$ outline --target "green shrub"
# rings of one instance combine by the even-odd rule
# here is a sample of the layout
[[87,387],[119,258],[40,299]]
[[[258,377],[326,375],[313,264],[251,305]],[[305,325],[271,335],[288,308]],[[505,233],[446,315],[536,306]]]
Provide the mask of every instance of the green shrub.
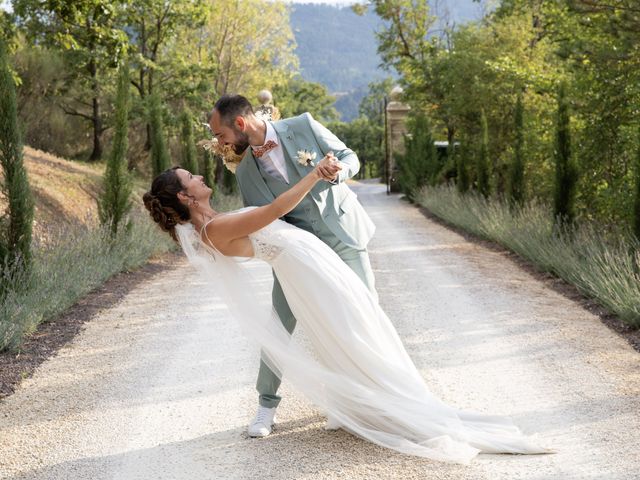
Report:
[[8,292],[0,305],[0,350],[14,350],[19,347],[24,336],[33,332],[40,323],[49,320],[62,313],[85,295],[104,283],[111,276],[119,272],[134,269],[145,263],[151,255],[168,251],[173,245],[167,235],[159,235],[153,222],[146,216],[134,218],[128,230],[120,229],[114,238],[108,225],[92,230],[78,228],[76,232],[67,232],[64,238],[48,248],[34,252],[31,272],[21,269],[2,273],[13,275],[19,287]]
[[115,131],[111,153],[108,159],[104,177],[105,183],[104,192],[98,203],[99,216],[101,223],[111,229],[113,236],[117,233],[119,227],[132,206],[131,200],[132,182],[128,170],[127,154],[128,144],[127,136],[128,130],[129,92],[130,86],[128,74],[128,67],[125,65],[120,67],[116,103],[116,116]]
[[[10,267],[14,262],[18,263],[17,268],[28,268],[31,256],[32,225],[34,214],[34,203],[23,160],[23,148],[17,122],[17,110],[15,84],[7,59],[6,47],[2,38],[0,38],[0,165],[4,178],[0,185],[0,193],[6,198],[8,205],[7,212],[0,216],[0,263],[5,269]],[[0,282],[0,300],[4,291],[12,286]],[[2,281],[8,281],[10,277],[4,274]]]
[[407,197],[412,201],[416,191],[424,185],[432,183],[439,170],[439,165],[431,131],[431,126],[426,114],[418,113],[408,121],[409,133],[405,138],[405,154],[400,156],[397,161],[399,171],[398,180],[400,187]]
[[152,171],[154,177],[171,167],[171,163],[165,139],[163,116],[161,100],[157,93],[154,93],[148,97],[148,111],[149,123],[151,131],[151,157]]
[[558,103],[557,126],[555,156],[556,162],[556,176],[554,202],[554,215],[558,222],[568,224],[572,223],[575,217],[575,204],[576,190],[578,178],[578,170],[574,159],[572,155],[571,145],[570,124],[568,101],[566,97],[566,85],[561,82],[558,92]]

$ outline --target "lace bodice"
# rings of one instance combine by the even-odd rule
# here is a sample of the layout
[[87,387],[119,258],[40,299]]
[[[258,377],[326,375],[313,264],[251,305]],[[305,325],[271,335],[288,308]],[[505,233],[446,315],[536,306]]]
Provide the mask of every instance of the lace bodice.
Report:
[[266,227],[259,231],[252,233],[249,237],[252,243],[254,251],[254,257],[270,263],[276,259],[281,254],[284,249],[283,247],[275,244],[269,239],[274,237],[268,234],[270,228]]

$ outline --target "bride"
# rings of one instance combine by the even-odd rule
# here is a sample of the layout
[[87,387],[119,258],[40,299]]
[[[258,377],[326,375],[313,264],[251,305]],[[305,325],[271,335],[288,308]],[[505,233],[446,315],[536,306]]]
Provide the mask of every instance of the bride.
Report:
[[[144,195],[144,203],[154,220],[179,243],[192,264],[204,275],[209,285],[221,294],[245,332],[259,343],[268,366],[281,377],[285,377],[328,417],[327,428],[341,428],[372,442],[404,453],[442,461],[467,463],[480,452],[534,454],[551,452],[523,434],[508,418],[457,409],[445,404],[432,394],[408,355],[391,322],[362,281],[331,249],[315,236],[279,219],[295,207],[322,177],[320,169],[339,171],[340,165],[330,153],[304,178],[269,204],[225,213],[216,212],[208,204],[212,190],[203,183],[203,178],[178,167],[163,172],[153,180],[151,190]],[[273,309],[264,308],[250,294],[250,278],[239,259],[235,257],[253,258],[268,262],[279,279],[290,307],[304,329],[312,347],[312,352],[295,342],[283,326]]]

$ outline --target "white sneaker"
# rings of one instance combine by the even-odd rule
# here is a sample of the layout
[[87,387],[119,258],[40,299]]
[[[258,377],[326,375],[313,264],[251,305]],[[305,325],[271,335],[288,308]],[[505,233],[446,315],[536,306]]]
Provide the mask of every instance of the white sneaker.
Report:
[[275,415],[276,407],[270,408],[259,406],[256,416],[249,426],[248,429],[248,433],[250,437],[265,437],[271,434],[273,425],[276,423]]

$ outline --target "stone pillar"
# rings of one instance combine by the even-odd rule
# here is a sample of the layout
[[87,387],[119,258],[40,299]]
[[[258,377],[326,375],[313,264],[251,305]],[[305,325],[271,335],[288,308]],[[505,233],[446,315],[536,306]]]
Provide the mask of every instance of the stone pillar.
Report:
[[275,121],[280,119],[280,113],[277,107],[272,104],[272,93],[268,90],[263,90],[258,93],[258,100],[261,104],[254,111],[257,117],[262,118],[269,121]]
[[386,108],[387,134],[387,160],[386,158],[388,184],[390,191],[395,192],[400,191],[397,178],[398,172],[396,156],[404,153],[405,149],[404,138],[407,132],[406,120],[410,107],[400,102],[400,98],[404,90],[399,86],[395,86],[389,93],[389,101]]

